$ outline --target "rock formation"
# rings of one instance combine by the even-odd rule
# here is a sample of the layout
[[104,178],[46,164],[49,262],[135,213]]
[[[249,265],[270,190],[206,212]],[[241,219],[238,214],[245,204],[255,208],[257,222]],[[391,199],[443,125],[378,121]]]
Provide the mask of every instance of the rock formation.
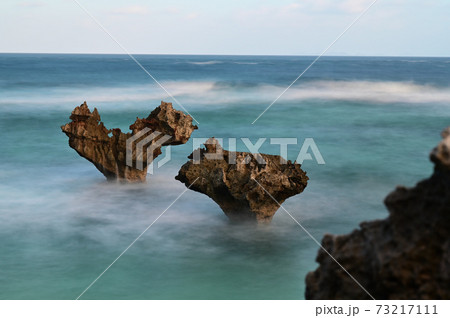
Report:
[[[92,162],[99,171],[109,180],[118,180],[132,182],[145,182],[148,164],[161,153],[161,146],[185,144],[197,127],[192,125],[192,117],[181,112],[173,109],[172,104],[163,102],[144,119],[137,118],[134,124],[130,125],[131,133],[124,133],[119,129],[107,129],[104,125],[96,108],[91,112],[85,103],[75,108],[70,116],[71,122],[61,127],[62,131],[69,137],[69,145],[81,156]],[[127,166],[127,141],[130,137],[134,144],[129,143],[128,156],[130,161]],[[142,147],[129,147],[143,141]],[[151,140],[147,137],[153,133],[158,136]],[[147,160],[147,151],[154,153]],[[140,170],[138,162],[142,166]]]
[[189,157],[190,161],[183,165],[176,178],[187,186],[192,184],[191,189],[205,194],[214,200],[231,220],[252,220],[260,222],[269,222],[279,207],[275,200],[281,204],[288,198],[302,192],[306,187],[308,178],[305,172],[300,168],[300,164],[287,162],[280,156],[261,154],[256,155],[246,152],[234,152],[224,150],[216,139],[211,138],[204,144],[206,149],[198,148]]
[[[430,159],[435,165],[434,172],[430,178],[419,182],[414,188],[399,187],[385,198],[385,204],[390,212],[387,219],[363,223],[350,234],[341,236],[327,235],[323,238],[322,244],[345,269],[376,299],[450,299],[450,127],[442,133],[443,141],[431,152]],[[320,265],[314,272],[310,272],[306,278],[306,299],[371,299],[324,251],[319,250],[317,261]]]

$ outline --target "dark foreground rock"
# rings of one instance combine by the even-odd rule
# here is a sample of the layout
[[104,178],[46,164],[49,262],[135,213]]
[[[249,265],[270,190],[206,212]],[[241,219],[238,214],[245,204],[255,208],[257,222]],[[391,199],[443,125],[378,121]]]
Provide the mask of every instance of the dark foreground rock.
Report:
[[[305,172],[301,169],[299,164],[289,162],[281,163],[283,159],[279,156],[262,154],[257,156],[247,152],[233,152],[224,150],[215,138],[210,138],[205,144],[206,149],[197,149],[189,156],[191,160],[182,166],[176,179],[189,186],[197,179],[190,189],[206,194],[215,201],[229,218],[233,220],[250,220],[269,223],[279,206],[274,199],[281,204],[288,198],[300,193],[305,189],[308,179]],[[262,187],[266,188],[267,194]],[[258,186],[258,181],[262,186]]]
[[[442,133],[443,140],[431,153],[430,157],[435,166],[434,172],[430,178],[419,182],[414,188],[399,187],[385,198],[385,204],[389,211],[389,218],[382,220],[362,223],[359,230],[355,230],[351,234],[338,236],[326,235],[323,239],[322,245],[350,273],[377,299],[450,299],[450,127]],[[320,265],[317,270],[308,274],[306,278],[306,299],[371,299],[324,251],[319,250],[317,261]]]
[[[107,129],[104,125],[96,108],[91,112],[86,103],[75,108],[70,116],[71,122],[61,127],[62,131],[69,137],[69,145],[81,156],[93,163],[98,170],[109,180],[118,180],[132,182],[141,182],[146,180],[147,168],[151,161],[160,154],[162,146],[183,144],[187,142],[193,131],[198,128],[192,125],[192,117],[181,112],[173,109],[172,104],[163,102],[144,119],[137,118],[134,124],[130,125],[131,133],[124,133],[119,129]],[[129,156],[131,163],[127,166],[127,141],[130,137],[134,140]],[[145,139],[153,132],[159,132],[158,136],[146,143]],[[153,152],[153,156],[147,161],[147,150]],[[144,143],[138,152],[136,146],[140,141]],[[137,169],[137,157],[142,165],[142,169]],[[170,139],[164,138],[164,134],[172,137]]]

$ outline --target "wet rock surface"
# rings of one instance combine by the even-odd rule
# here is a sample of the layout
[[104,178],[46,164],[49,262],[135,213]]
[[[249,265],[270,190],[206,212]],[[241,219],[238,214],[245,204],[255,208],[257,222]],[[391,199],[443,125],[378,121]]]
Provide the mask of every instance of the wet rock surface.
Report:
[[307,185],[308,178],[305,172],[300,168],[300,164],[293,163],[289,161],[282,163],[283,159],[279,156],[263,154],[254,155],[247,152],[236,152],[224,150],[216,139],[210,138],[205,144],[205,149],[201,148],[197,149],[189,156],[191,160],[182,166],[176,178],[187,186],[192,184],[191,189],[207,195],[216,202],[230,219],[239,221],[248,220],[260,222],[270,222],[275,213],[286,199],[302,192]]
[[[131,133],[124,133],[119,129],[107,129],[104,125],[96,108],[91,112],[85,101],[83,104],[75,108],[70,116],[71,122],[61,127],[62,131],[69,137],[69,144],[78,154],[94,164],[97,169],[109,180],[117,180],[131,182],[141,182],[146,180],[147,168],[151,161],[161,153],[161,146],[176,145],[186,143],[197,126],[192,125],[192,117],[174,109],[171,103],[163,102],[144,119],[137,118],[134,124],[130,125]],[[137,147],[132,147],[129,156],[132,164],[127,166],[127,141],[131,137],[135,146],[141,141],[145,142],[137,152]],[[158,135],[147,143],[144,139],[156,131]],[[154,155],[147,161],[147,151],[151,151]],[[137,161],[142,162],[142,169],[137,168]],[[163,139],[164,135],[169,135],[171,139]]]
[[[360,228],[347,235],[325,235],[322,242],[323,247],[376,299],[450,299],[450,127],[442,132],[443,139],[431,153],[430,158],[435,165],[434,172],[430,178],[422,181],[412,188],[400,186],[385,198],[385,204],[389,211],[389,215],[387,219],[361,223]],[[371,299],[324,251],[319,250],[317,261],[320,265],[314,272],[310,272],[306,278],[306,299]]]

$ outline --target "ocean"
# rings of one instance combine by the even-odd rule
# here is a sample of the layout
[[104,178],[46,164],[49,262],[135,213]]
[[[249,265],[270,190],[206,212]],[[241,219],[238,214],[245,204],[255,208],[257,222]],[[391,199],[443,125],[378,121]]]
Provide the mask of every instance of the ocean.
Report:
[[[383,204],[384,197],[398,185],[411,186],[432,173],[432,166],[428,158],[429,152],[440,140],[440,131],[450,124],[450,58],[374,57],[323,57],[262,116],[251,124],[315,58],[311,56],[237,56],[135,55],[136,59],[181,103],[199,123],[191,138],[248,138],[254,143],[260,138],[268,138],[259,151],[279,155],[279,145],[269,144],[270,138],[298,138],[299,144],[288,147],[288,159],[295,160],[305,138],[313,138],[325,161],[324,166],[307,159],[302,166],[311,180],[304,192],[287,200],[283,205],[319,242],[325,233],[342,234],[352,232],[362,221],[385,218],[388,214]],[[137,117],[145,117],[164,100],[183,110],[127,55],[0,54],[0,299],[75,299],[143,232],[186,188],[173,178],[193,149],[193,141],[171,148],[171,160],[153,173],[145,184],[120,184],[108,182],[96,168],[70,148],[60,126],[68,122],[71,110],[86,101],[91,108],[97,107],[106,127],[127,130]],[[277,211],[270,226],[232,225],[218,206],[208,196],[188,190],[161,217],[80,299],[304,299],[305,275],[317,267],[315,260],[319,246],[282,210]],[[238,150],[245,151],[245,146],[238,142]]]

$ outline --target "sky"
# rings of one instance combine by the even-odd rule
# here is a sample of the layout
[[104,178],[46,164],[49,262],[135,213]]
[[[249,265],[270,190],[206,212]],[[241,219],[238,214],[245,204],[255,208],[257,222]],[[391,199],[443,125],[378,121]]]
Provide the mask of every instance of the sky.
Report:
[[[51,53],[124,53],[123,47],[133,54],[217,54],[240,55],[320,55],[373,0],[231,0],[225,1],[175,0],[38,0],[34,1],[2,0],[0,4],[0,52]],[[327,51],[326,55],[403,56],[450,56],[450,0],[378,0],[364,16],[356,23]],[[77,1],[116,39],[120,46],[78,5]]]

